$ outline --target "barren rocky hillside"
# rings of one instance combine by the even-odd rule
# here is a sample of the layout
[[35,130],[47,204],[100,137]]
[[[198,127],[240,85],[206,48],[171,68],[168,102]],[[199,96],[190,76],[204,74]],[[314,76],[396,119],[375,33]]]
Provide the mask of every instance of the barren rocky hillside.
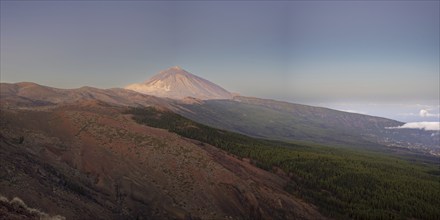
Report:
[[239,160],[212,146],[184,138],[164,130],[140,125],[131,120],[130,115],[122,114],[124,107],[112,107],[101,102],[85,101],[70,105],[65,105],[52,108],[35,108],[23,110],[1,110],[1,135],[0,148],[1,174],[0,187],[4,195],[10,198],[19,197],[31,206],[50,214],[60,214],[69,219],[77,219],[78,215],[85,219],[163,219],[312,219],[323,218],[314,207],[284,191],[283,188],[287,182],[287,177],[281,173],[275,174],[257,168],[245,161]]

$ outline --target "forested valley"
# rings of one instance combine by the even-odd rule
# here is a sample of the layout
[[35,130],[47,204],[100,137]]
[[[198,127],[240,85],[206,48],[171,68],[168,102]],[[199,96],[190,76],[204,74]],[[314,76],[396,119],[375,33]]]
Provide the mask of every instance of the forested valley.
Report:
[[341,219],[405,219],[409,218],[426,219],[440,219],[440,173],[438,164],[424,164],[417,162],[412,162],[399,158],[372,152],[359,151],[342,148],[303,143],[290,143],[259,139],[206,126],[195,122],[167,110],[151,108],[132,108],[125,113],[133,115],[133,119],[139,123],[154,127],[166,129],[185,137],[200,141],[201,146],[206,143],[222,149],[241,159],[248,158],[257,166],[266,170],[281,169],[291,177],[289,183],[285,186],[285,190],[306,200],[318,206],[322,213],[330,217]]

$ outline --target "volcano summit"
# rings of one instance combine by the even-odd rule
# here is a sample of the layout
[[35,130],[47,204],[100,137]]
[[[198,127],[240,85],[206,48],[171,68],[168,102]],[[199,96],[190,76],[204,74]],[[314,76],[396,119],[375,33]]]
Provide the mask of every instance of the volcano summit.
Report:
[[155,96],[176,99],[182,99],[187,97],[191,97],[204,100],[215,99],[231,99],[232,95],[231,93],[219,86],[207,80],[192,74],[177,66],[176,66],[160,72],[144,83],[137,83],[129,85],[124,88],[142,93]]

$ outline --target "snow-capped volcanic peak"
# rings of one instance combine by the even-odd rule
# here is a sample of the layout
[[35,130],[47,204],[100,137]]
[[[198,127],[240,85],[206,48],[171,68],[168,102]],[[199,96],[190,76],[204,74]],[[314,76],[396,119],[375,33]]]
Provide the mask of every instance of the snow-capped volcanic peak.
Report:
[[125,88],[127,89],[150,95],[151,95],[176,99],[182,99],[186,97],[191,97],[204,100],[213,99],[229,99],[233,98],[231,93],[219,86],[209,81],[192,74],[177,66],[176,66],[160,72],[144,83],[138,83],[129,85]]

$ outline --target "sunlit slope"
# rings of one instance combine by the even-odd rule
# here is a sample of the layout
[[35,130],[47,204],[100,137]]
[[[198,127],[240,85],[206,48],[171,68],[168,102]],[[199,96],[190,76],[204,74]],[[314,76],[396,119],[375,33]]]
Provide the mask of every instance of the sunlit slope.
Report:
[[181,99],[189,97],[206,100],[211,99],[232,99],[232,94],[220,86],[198,76],[192,74],[177,66],[175,66],[162,71],[157,74],[144,83],[137,83],[126,86],[125,88],[145,94],[175,99]]

